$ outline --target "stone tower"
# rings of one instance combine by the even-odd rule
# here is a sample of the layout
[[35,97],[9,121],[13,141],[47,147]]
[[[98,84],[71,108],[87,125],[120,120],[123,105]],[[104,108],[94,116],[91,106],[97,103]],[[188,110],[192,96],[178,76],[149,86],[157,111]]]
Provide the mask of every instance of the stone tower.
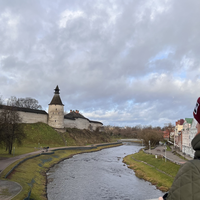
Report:
[[48,122],[49,126],[56,128],[64,128],[64,105],[62,103],[59,93],[59,89],[58,85],[55,89],[54,95],[49,105],[48,111],[49,117]]

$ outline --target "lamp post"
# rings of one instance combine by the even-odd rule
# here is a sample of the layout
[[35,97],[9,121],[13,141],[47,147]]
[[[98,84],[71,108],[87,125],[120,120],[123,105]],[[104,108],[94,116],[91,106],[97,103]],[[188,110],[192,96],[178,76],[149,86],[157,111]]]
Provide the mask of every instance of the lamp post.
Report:
[[164,144],[165,154],[165,163],[166,161],[166,144]]
[[15,146],[13,149],[13,157],[15,154]]
[[143,139],[141,139],[142,141],[142,148],[143,146]]
[[149,141],[149,155],[150,153],[150,139]]

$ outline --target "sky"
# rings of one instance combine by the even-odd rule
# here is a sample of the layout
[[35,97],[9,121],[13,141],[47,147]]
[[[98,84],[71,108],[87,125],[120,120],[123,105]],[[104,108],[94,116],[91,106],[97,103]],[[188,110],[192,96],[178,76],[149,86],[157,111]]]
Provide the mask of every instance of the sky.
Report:
[[192,113],[197,99],[200,95],[200,11],[200,0],[183,0],[179,1],[169,0],[76,0],[0,0],[0,83],[1,87],[0,95],[4,99],[14,96],[21,98],[29,97],[37,99],[42,106],[44,110],[48,111],[48,106],[54,94],[54,89],[58,85],[60,89],[60,95],[63,102],[65,111],[78,110],[86,117],[92,120],[101,121],[104,125],[119,126],[131,126],[142,125],[163,126],[168,123],[174,124],[179,119],[193,117]]

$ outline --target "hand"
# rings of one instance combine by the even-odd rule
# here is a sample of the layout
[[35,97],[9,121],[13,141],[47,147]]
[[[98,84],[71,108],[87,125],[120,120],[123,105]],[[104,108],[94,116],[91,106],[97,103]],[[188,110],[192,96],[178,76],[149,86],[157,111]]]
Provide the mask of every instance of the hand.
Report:
[[159,197],[159,200],[163,200],[163,198],[161,197]]

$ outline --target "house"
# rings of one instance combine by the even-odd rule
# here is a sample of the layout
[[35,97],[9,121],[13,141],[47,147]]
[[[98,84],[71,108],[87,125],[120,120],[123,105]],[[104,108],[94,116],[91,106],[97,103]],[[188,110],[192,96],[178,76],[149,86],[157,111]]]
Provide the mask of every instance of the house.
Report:
[[[191,142],[197,133],[197,129],[196,128],[197,122],[195,118],[194,118],[192,122],[192,124],[189,131],[189,136],[190,144]],[[190,157],[194,157],[194,152],[195,152],[192,147],[191,147],[188,152],[186,152]]]
[[181,119],[177,121],[176,124],[174,132],[174,147],[179,149],[180,151],[182,148],[182,132],[184,120],[182,119]]
[[163,137],[165,140],[169,140],[170,134],[170,130],[169,129],[165,129],[167,130],[163,131]]
[[189,131],[191,127],[193,120],[193,118],[185,118],[183,125],[182,136],[182,152],[189,155],[191,151],[191,144],[190,135],[190,131]]

